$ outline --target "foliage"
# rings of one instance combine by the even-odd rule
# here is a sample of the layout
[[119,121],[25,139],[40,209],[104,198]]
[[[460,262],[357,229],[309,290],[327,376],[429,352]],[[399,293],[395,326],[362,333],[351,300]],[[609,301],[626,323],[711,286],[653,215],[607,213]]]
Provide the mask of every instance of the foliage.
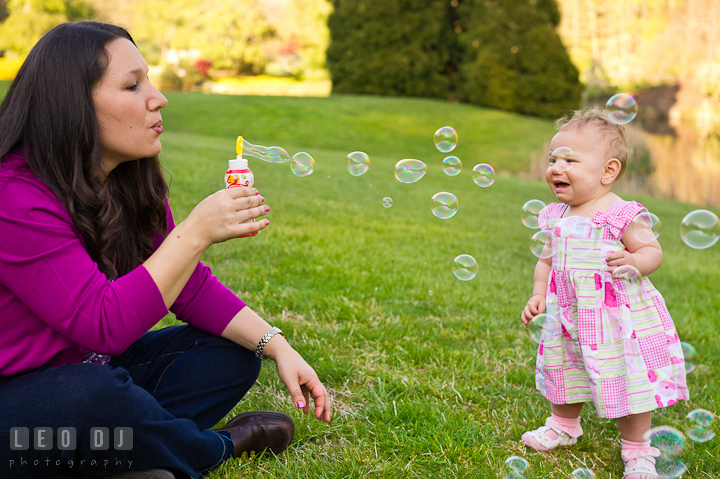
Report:
[[572,64],[555,30],[561,16],[554,0],[513,0],[503,1],[465,0],[461,2],[397,0],[390,1],[370,0],[359,2],[335,0],[335,11],[329,19],[332,41],[328,50],[328,64],[333,80],[334,91],[391,95],[425,96],[455,99],[521,113],[550,117],[557,117],[565,110],[579,106],[581,89],[576,68]]
[[0,80],[9,80],[13,79],[19,70],[25,60],[25,56],[21,56],[13,58],[9,57],[4,57],[0,58]]
[[60,23],[90,18],[94,15],[94,11],[90,4],[83,0],[9,0],[7,4],[8,16],[0,26],[0,50],[11,50],[20,54],[26,54],[44,33]]
[[[534,387],[535,345],[522,327],[518,316],[531,290],[534,259],[527,247],[531,232],[519,222],[520,207],[529,199],[554,200],[545,183],[502,176],[489,188],[477,188],[468,175],[474,161],[487,161],[503,171],[525,170],[530,151],[555,131],[550,121],[433,100],[339,95],[323,98],[232,97],[170,92],[165,110],[162,161],[172,176],[170,203],[179,223],[201,199],[221,188],[226,160],[234,156],[234,140],[239,133],[255,143],[308,152],[317,160],[312,176],[295,178],[287,164],[270,164],[250,159],[257,185],[270,207],[270,227],[256,236],[213,246],[203,258],[216,275],[271,323],[283,329],[292,345],[311,363],[334,397],[334,422],[329,426],[296,411],[271,362],[265,362],[259,381],[229,416],[254,409],[273,409],[289,413],[296,421],[296,437],[291,448],[276,458],[230,460],[208,475],[210,479],[262,478],[502,478],[505,459],[515,454],[528,459],[532,478],[566,479],[576,467],[590,467],[599,478],[622,477],[619,437],[615,422],[598,418],[591,406],[582,412],[584,434],[576,446],[542,454],[524,448],[518,440],[524,431],[541,426],[550,409]],[[650,278],[665,298],[682,339],[696,347],[700,365],[688,377],[692,400],[653,413],[653,424],[687,429],[686,413],[697,408],[720,412],[720,356],[717,279],[720,269],[720,245],[703,251],[690,250],[680,240],[676,225],[694,206],[632,195],[662,219],[663,266]],[[456,119],[459,136],[457,154],[463,161],[463,170],[456,178],[443,175],[440,164],[442,157],[430,140],[435,129]],[[714,477],[720,455],[719,440],[686,444],[684,454],[690,477]],[[422,158],[428,165],[427,175],[415,184],[400,184],[392,175],[394,165],[400,158]],[[439,220],[430,213],[430,196],[439,191],[452,191],[460,200],[459,213],[449,220]],[[471,254],[481,264],[478,277],[464,283],[451,273],[452,259],[459,253]],[[346,171],[345,153],[355,150],[367,151],[373,161],[367,174],[355,178]],[[381,207],[384,195],[395,200],[391,209]]]
[[691,83],[702,91],[720,99],[720,34],[720,3],[714,0],[590,0],[579,2],[575,0],[560,0],[563,16],[560,33],[568,47],[574,62],[580,70],[584,81],[590,83],[598,79],[617,89],[633,89],[679,81]]
[[361,93],[446,98],[451,97],[456,49],[452,25],[446,12],[448,3],[443,0],[333,0],[334,10],[328,20],[332,38],[327,53],[327,65],[333,81],[333,91],[340,93]]
[[560,17],[555,1],[531,2],[524,0],[506,0],[498,1],[472,0],[461,3],[458,9],[458,16],[463,28],[460,38],[466,52],[461,67],[461,98],[474,103],[522,113],[546,117],[559,117],[564,111],[578,107],[582,88],[578,80],[578,73],[554,29]]

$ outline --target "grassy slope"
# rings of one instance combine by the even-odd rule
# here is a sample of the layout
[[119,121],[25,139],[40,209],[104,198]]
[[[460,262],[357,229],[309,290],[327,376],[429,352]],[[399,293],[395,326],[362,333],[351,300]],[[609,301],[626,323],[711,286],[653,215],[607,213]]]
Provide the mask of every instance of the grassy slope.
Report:
[[[573,469],[585,465],[604,478],[621,475],[618,433],[613,421],[599,420],[588,407],[583,414],[586,433],[576,448],[545,455],[526,451],[517,441],[524,429],[539,426],[547,413],[546,403],[534,389],[533,369],[535,349],[517,319],[530,291],[534,259],[526,249],[531,232],[519,222],[520,206],[528,199],[552,200],[546,184],[501,176],[488,190],[473,185],[468,170],[482,160],[510,173],[525,170],[529,154],[552,134],[552,123],[461,105],[410,99],[339,96],[326,99],[234,97],[169,94],[170,106],[165,110],[164,163],[173,175],[171,202],[180,221],[201,198],[220,188],[226,159],[233,154],[235,136],[242,134],[252,142],[283,145],[289,152],[309,151],[317,162],[313,176],[294,178],[287,165],[251,161],[257,185],[271,207],[271,227],[257,237],[214,246],[204,257],[216,274],[271,322],[280,326],[335,394],[336,416],[330,427],[294,412],[271,364],[265,366],[259,383],[235,411],[272,407],[295,415],[298,428],[296,445],[276,460],[227,463],[210,477],[499,477],[506,457],[517,453],[529,459],[531,477],[568,477]],[[652,278],[667,300],[683,339],[697,347],[701,365],[690,377],[692,401],[657,413],[653,422],[687,429],[683,416],[696,407],[718,411],[717,281],[719,248],[696,252],[682,245],[676,230],[681,218],[695,207],[657,199],[637,198],[659,215],[666,227],[660,241],[665,249],[665,264]],[[446,177],[439,166],[443,156],[430,143],[433,131],[446,123],[455,126],[461,139],[456,152],[465,165],[458,177]],[[689,477],[708,477],[716,470],[720,449],[716,441],[686,447]],[[429,164],[427,176],[414,185],[399,184],[391,174],[397,159],[416,157]],[[445,222],[432,217],[429,198],[437,191],[452,191],[460,200],[459,214]],[[452,258],[462,253],[472,254],[480,264],[480,274],[470,282],[459,282],[451,273]],[[345,154],[358,148],[371,154],[372,167],[363,177],[351,177],[345,169]],[[391,209],[381,207],[385,195],[395,200]]]

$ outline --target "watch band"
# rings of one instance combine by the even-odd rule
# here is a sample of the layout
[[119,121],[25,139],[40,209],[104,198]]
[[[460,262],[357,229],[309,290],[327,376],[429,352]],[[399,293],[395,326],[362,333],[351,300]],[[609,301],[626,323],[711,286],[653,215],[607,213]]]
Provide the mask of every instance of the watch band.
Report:
[[274,335],[279,334],[284,337],[284,333],[280,329],[276,327],[272,327],[261,339],[256,348],[255,353],[256,357],[262,360],[268,359],[263,354],[263,350],[265,346]]

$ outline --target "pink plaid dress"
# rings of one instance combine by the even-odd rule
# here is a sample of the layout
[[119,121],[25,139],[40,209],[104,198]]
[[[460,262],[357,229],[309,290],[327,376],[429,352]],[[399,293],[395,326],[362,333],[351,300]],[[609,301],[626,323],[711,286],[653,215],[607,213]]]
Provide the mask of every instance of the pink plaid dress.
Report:
[[560,405],[593,401],[600,417],[615,418],[649,411],[676,403],[680,399],[688,399],[684,361],[678,334],[662,297],[648,278],[629,280],[612,278],[605,262],[606,256],[626,248],[620,240],[634,217],[645,208],[638,203],[618,200],[605,212],[597,212],[592,219],[577,217],[561,218],[568,205],[553,202],[539,213],[540,228],[553,233],[552,265],[546,296],[547,313],[551,318],[545,323],[537,356],[536,387],[551,403]]

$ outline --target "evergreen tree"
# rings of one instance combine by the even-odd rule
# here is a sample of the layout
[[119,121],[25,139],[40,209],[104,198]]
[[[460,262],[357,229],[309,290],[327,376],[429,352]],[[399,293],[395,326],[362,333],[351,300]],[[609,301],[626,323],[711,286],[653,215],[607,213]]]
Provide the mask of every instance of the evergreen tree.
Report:
[[327,51],[327,65],[332,79],[334,92],[447,98],[451,92],[452,74],[455,70],[453,63],[456,41],[448,20],[448,2],[443,0],[333,0],[334,10],[327,21],[331,32],[331,42]]

